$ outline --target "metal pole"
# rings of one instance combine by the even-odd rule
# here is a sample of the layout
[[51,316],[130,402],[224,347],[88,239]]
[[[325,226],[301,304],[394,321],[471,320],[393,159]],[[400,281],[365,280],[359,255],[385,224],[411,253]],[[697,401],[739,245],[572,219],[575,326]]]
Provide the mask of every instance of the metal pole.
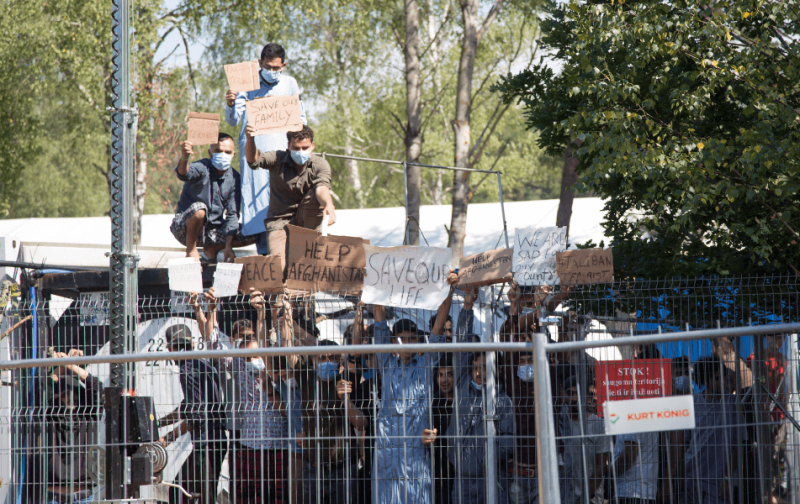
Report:
[[496,435],[496,429],[495,420],[498,419],[497,414],[496,388],[498,382],[496,379],[496,356],[495,352],[487,352],[486,355],[487,382],[484,388],[485,396],[485,414],[484,418],[486,437],[486,491],[487,503],[498,503],[497,488],[499,480],[498,473]]
[[[788,393],[786,402],[793,417],[797,419],[800,412],[798,404],[798,333],[792,333],[789,337],[789,348],[787,361],[788,367],[785,377],[786,382],[785,386]],[[798,471],[800,468],[800,449],[798,448],[800,441],[800,433],[796,429],[792,429],[786,444],[787,452],[786,458],[789,462],[789,484],[790,502],[793,504],[800,504],[800,478],[798,478]]]
[[407,175],[408,177],[407,167],[407,163],[403,161],[403,169],[404,191],[405,213],[405,223],[404,227],[405,231],[405,240],[404,245],[410,245],[409,222],[409,217],[410,213],[409,211],[408,192]]
[[509,240],[508,236],[507,225],[506,217],[504,207],[504,201],[502,185],[501,178],[501,172],[496,172],[498,185],[499,194],[501,211],[502,212],[503,228],[505,238],[506,248],[510,248]]
[[539,504],[547,504],[561,501],[559,487],[557,452],[553,414],[553,403],[547,354],[546,353],[547,337],[546,333],[536,333],[534,337],[535,395],[536,407],[535,414],[537,465],[539,469]]
[[[112,355],[129,354],[134,347],[136,334],[137,293],[136,260],[133,249],[134,237],[133,213],[134,197],[133,150],[136,114],[131,107],[130,62],[130,0],[112,0],[112,85],[113,105],[111,111],[110,184],[110,211],[112,230],[110,258],[109,313],[110,350]],[[129,497],[123,469],[125,461],[118,447],[121,440],[124,447],[126,427],[119,424],[116,433],[120,435],[115,439],[115,429],[106,430],[106,498],[110,500]],[[124,389],[133,388],[133,381],[127,371],[129,364],[119,362],[110,364],[110,387],[107,391],[108,399],[116,402],[119,398],[110,398],[116,392],[117,396]]]

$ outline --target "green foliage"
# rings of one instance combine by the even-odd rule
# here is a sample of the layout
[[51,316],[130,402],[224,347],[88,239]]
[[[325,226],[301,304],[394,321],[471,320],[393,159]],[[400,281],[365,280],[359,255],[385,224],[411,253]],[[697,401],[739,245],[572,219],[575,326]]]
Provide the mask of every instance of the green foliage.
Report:
[[578,190],[592,190],[607,199],[605,228],[615,250],[615,271],[628,277],[780,272],[800,269],[800,175],[797,164],[800,151],[800,57],[798,12],[793,2],[722,1],[710,7],[687,1],[664,3],[654,1],[550,4],[548,17],[542,24],[543,42],[564,65],[559,75],[542,66],[505,78],[500,87],[509,101],[519,100],[525,107],[527,124],[540,133],[539,144],[551,154],[562,152],[570,138],[581,139]]

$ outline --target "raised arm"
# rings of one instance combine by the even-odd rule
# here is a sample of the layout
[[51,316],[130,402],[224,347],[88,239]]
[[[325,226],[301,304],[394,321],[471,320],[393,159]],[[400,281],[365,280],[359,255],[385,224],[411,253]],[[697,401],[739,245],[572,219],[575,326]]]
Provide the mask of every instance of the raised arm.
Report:
[[[266,302],[263,293],[252,288],[251,287],[249,292],[250,296],[250,305],[255,309],[257,314],[256,327],[256,338],[260,341],[268,341],[269,339],[268,335],[266,332]],[[273,312],[273,328],[277,327],[277,317]]]
[[234,126],[238,125],[245,112],[245,106],[247,97],[246,93],[237,93],[229,89],[226,93],[226,103],[225,118],[229,125]]
[[446,281],[450,286],[449,293],[438,309],[435,323],[431,331],[432,336],[441,336],[444,330],[444,326],[447,320],[447,315],[449,314],[452,303],[452,300],[458,280],[458,276],[455,272],[455,270],[450,270]]

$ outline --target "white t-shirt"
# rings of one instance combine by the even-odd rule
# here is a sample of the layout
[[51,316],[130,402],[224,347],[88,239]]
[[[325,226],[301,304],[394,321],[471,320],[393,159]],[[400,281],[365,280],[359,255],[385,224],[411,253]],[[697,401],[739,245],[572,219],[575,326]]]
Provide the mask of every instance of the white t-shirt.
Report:
[[585,453],[586,469],[589,478],[595,474],[595,459],[597,454],[610,453],[611,449],[610,438],[605,435],[604,421],[595,415],[590,415],[583,427],[583,437],[581,437],[581,421],[569,419],[570,437],[564,438],[564,451],[567,462],[570,466],[570,485],[575,496],[582,496],[584,491],[583,462]]
[[616,495],[620,497],[653,500],[657,499],[657,484],[659,465],[659,432],[648,432],[635,434],[625,434],[618,437],[615,449],[615,460],[620,456],[626,443],[639,443],[639,455],[631,467],[622,475],[617,474]]

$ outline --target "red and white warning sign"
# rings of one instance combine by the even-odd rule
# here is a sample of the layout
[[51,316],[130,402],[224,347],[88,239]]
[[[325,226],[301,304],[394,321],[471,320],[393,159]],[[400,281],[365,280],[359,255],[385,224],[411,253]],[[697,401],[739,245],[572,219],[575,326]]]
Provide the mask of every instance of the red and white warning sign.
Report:
[[603,404],[607,401],[619,401],[657,397],[664,397],[672,395],[671,359],[639,359],[637,360],[598,361],[596,365],[596,372],[597,382],[596,386],[597,402],[600,406],[598,414],[603,415]]

